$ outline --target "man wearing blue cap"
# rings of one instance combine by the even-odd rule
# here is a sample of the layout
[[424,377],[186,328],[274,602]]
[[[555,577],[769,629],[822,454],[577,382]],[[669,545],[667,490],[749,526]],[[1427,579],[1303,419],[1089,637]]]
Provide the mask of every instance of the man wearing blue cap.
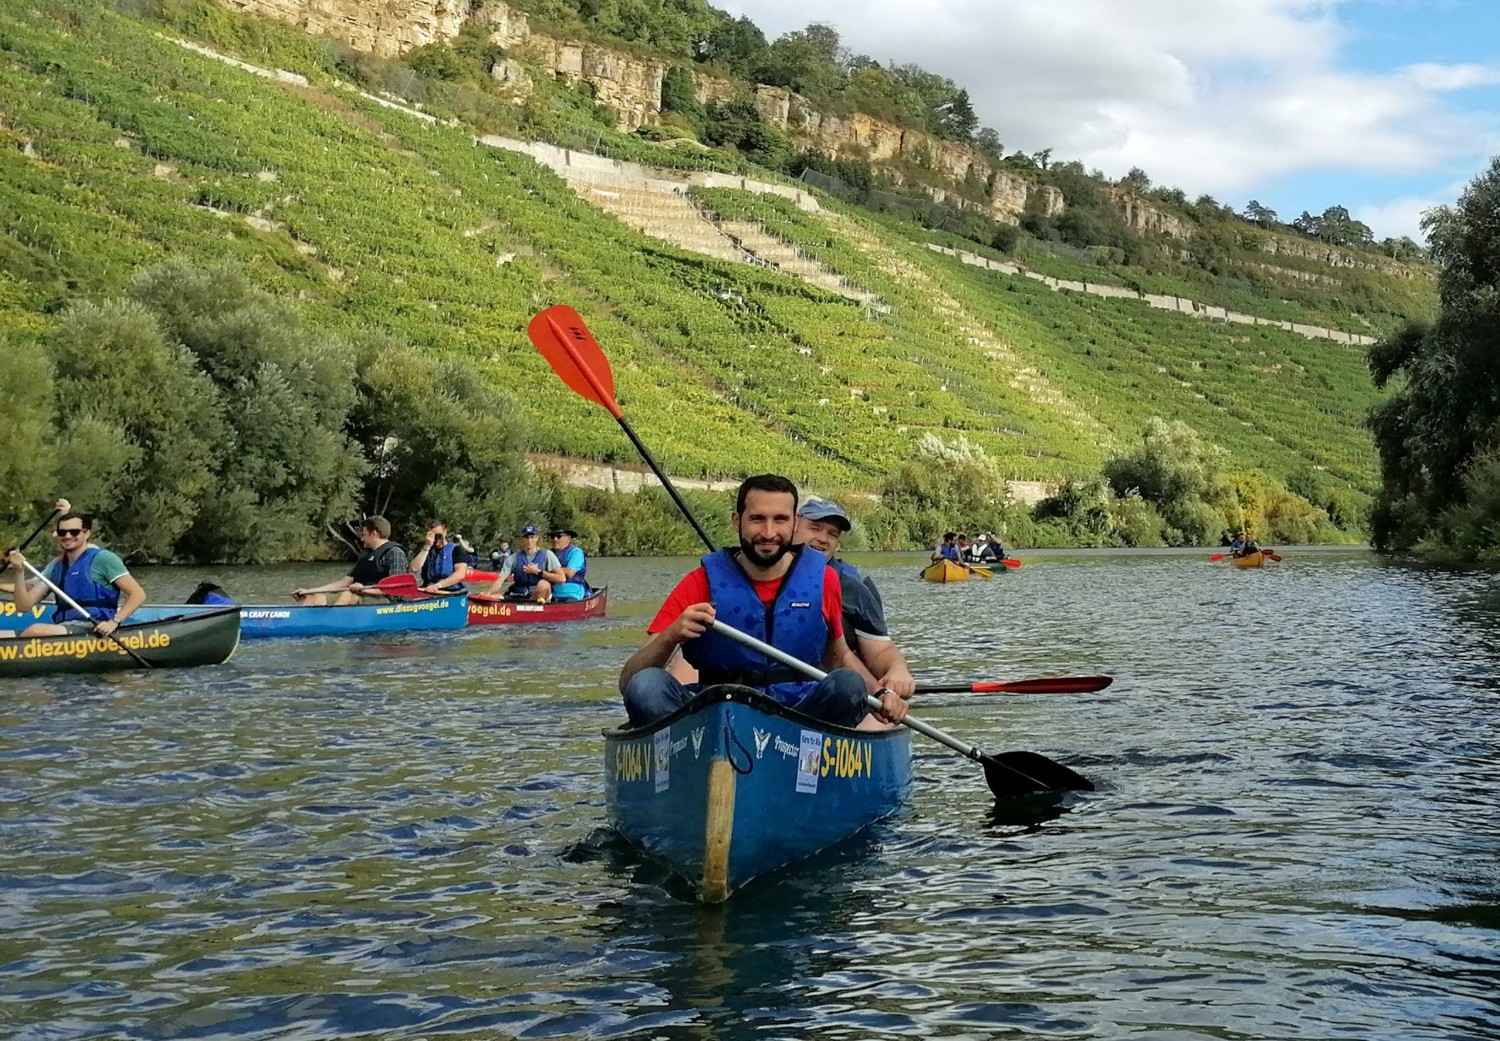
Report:
[[829,558],[829,566],[839,575],[842,591],[845,640],[854,652],[871,689],[888,689],[903,698],[909,698],[915,690],[915,683],[903,655],[890,638],[883,610],[883,601],[872,580],[860,574],[854,566],[835,558],[842,535],[851,529],[852,523],[843,509],[830,500],[810,496],[798,509],[793,542],[808,544]]
[[505,595],[511,600],[528,600],[545,603],[551,600],[553,584],[565,582],[566,577],[556,556],[552,551],[538,548],[539,530],[535,525],[527,524],[520,531],[520,548],[508,555],[501,566],[499,578],[483,592],[500,591],[508,577],[513,583]]

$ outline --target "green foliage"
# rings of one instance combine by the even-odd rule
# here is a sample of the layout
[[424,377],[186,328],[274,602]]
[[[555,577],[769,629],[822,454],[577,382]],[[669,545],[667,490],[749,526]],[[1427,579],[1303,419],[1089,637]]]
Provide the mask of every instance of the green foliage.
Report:
[[[1435,210],[1424,223],[1439,270],[1440,316],[1430,325],[1415,323],[1371,348],[1368,361],[1377,386],[1397,382],[1396,392],[1371,412],[1369,420],[1380,456],[1383,482],[1371,517],[1376,548],[1399,550],[1418,545],[1437,527],[1445,531],[1444,545],[1477,558],[1486,555],[1485,504],[1468,511],[1471,484],[1465,475],[1476,474],[1472,488],[1487,493],[1489,462],[1475,468],[1477,459],[1500,444],[1500,359],[1495,350],[1495,329],[1500,326],[1500,157],[1466,188],[1456,207]],[[1460,537],[1453,526],[1471,521],[1477,528]]]
[[950,443],[932,434],[924,434],[914,443],[912,457],[887,478],[881,489],[881,510],[890,513],[897,523],[887,523],[881,535],[880,548],[935,544],[945,531],[994,528],[996,516],[1005,504],[1005,482],[994,462],[979,446],[960,436]]
[[131,297],[151,309],[167,337],[190,351],[197,369],[213,381],[223,428],[213,463],[219,493],[202,497],[194,524],[177,549],[190,559],[280,560],[322,540],[319,533],[328,522],[349,516],[365,462],[342,428],[356,398],[351,354],[343,345],[306,330],[294,310],[251,286],[238,271],[222,266],[199,270],[180,261],[145,273],[132,286]]
[[698,99],[692,74],[683,66],[672,66],[663,75],[660,104],[663,114],[680,114],[688,117],[696,123],[705,116],[704,106]]
[[23,343],[17,338],[0,335],[0,414],[6,417],[0,428],[0,528],[10,532],[23,525],[51,495],[55,461],[52,447],[48,442],[54,407],[53,375],[51,358],[45,349],[34,343]]
[[389,336],[365,334],[356,345],[358,402],[349,416],[348,431],[370,464],[360,498],[364,511],[398,519],[408,536],[417,537],[428,520],[443,519],[455,530],[476,534],[514,532],[543,513],[544,497],[524,466],[525,422],[512,401],[498,392],[485,377],[454,359],[437,360],[422,355]]
[[1206,444],[1192,428],[1179,421],[1168,422],[1154,416],[1142,433],[1140,446],[1131,452],[1108,459],[1104,468],[1105,477],[1117,496],[1124,497],[1134,492],[1157,509],[1164,526],[1160,535],[1170,545],[1201,545],[1216,539],[1227,523],[1218,506],[1229,500],[1229,488],[1221,472],[1227,454],[1216,446]]
[[170,559],[177,540],[193,525],[200,504],[215,487],[215,453],[226,437],[213,382],[195,368],[191,352],[167,338],[150,309],[134,301],[77,304],[69,308],[51,345],[56,366],[58,483],[80,507],[106,517],[109,544],[121,552],[153,559]]

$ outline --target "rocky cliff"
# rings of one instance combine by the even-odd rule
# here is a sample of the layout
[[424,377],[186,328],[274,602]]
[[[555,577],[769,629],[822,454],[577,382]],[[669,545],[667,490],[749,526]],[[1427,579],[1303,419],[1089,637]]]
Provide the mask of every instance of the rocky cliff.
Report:
[[293,0],[216,0],[220,5],[230,9],[291,24],[310,34],[328,37],[383,57],[397,56],[415,47],[452,39],[469,18],[471,5],[469,0]]
[[[641,57],[599,44],[558,38],[532,31],[526,15],[496,0],[216,0],[232,9],[289,23],[309,33],[330,37],[381,56],[392,57],[418,46],[449,41],[467,24],[475,21],[489,30],[490,38],[515,57],[533,64],[543,73],[590,84],[597,100],[615,112],[620,130],[630,131],[659,120],[662,80],[672,63]],[[764,119],[786,131],[797,144],[836,158],[859,158],[878,164],[909,164],[932,172],[939,179],[983,188],[987,202],[982,205],[954,192],[923,186],[937,199],[969,209],[986,209],[994,219],[1014,222],[1029,204],[1050,216],[1062,212],[1063,200],[1058,190],[1014,176],[972,148],[861,114],[839,116],[818,112],[808,100],[783,89],[763,85],[756,88],[755,102]],[[738,87],[731,81],[693,70],[698,97],[706,103],[725,102],[736,96]],[[527,78],[513,61],[500,64],[496,74],[523,88]]]

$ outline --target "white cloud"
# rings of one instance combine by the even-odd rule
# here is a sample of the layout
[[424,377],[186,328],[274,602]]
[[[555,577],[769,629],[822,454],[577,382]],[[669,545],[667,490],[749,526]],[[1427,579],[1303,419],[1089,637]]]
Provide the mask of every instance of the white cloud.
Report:
[[967,87],[982,123],[995,127],[1008,149],[1047,149],[1115,176],[1140,165],[1158,182],[1232,201],[1284,177],[1313,174],[1402,174],[1441,170],[1456,160],[1475,167],[1500,129],[1500,113],[1463,113],[1452,105],[1449,93],[1500,83],[1500,64],[1415,64],[1364,72],[1341,65],[1350,30],[1339,18],[1354,16],[1347,3],[1328,0],[866,0],[856,11],[843,0],[720,0],[736,14],[747,14],[772,37],[819,20],[835,26],[848,49],[886,61],[915,63]]

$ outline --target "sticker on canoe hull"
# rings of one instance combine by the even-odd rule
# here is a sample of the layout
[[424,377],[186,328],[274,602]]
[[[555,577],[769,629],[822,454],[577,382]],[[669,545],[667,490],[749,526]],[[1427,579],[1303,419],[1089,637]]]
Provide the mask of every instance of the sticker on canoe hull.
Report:
[[797,793],[816,793],[821,772],[821,761],[824,736],[819,732],[802,730],[801,735],[796,786]]
[[670,765],[672,748],[671,733],[670,727],[665,727],[654,734],[655,782],[655,792],[660,793],[668,790],[670,783]]

